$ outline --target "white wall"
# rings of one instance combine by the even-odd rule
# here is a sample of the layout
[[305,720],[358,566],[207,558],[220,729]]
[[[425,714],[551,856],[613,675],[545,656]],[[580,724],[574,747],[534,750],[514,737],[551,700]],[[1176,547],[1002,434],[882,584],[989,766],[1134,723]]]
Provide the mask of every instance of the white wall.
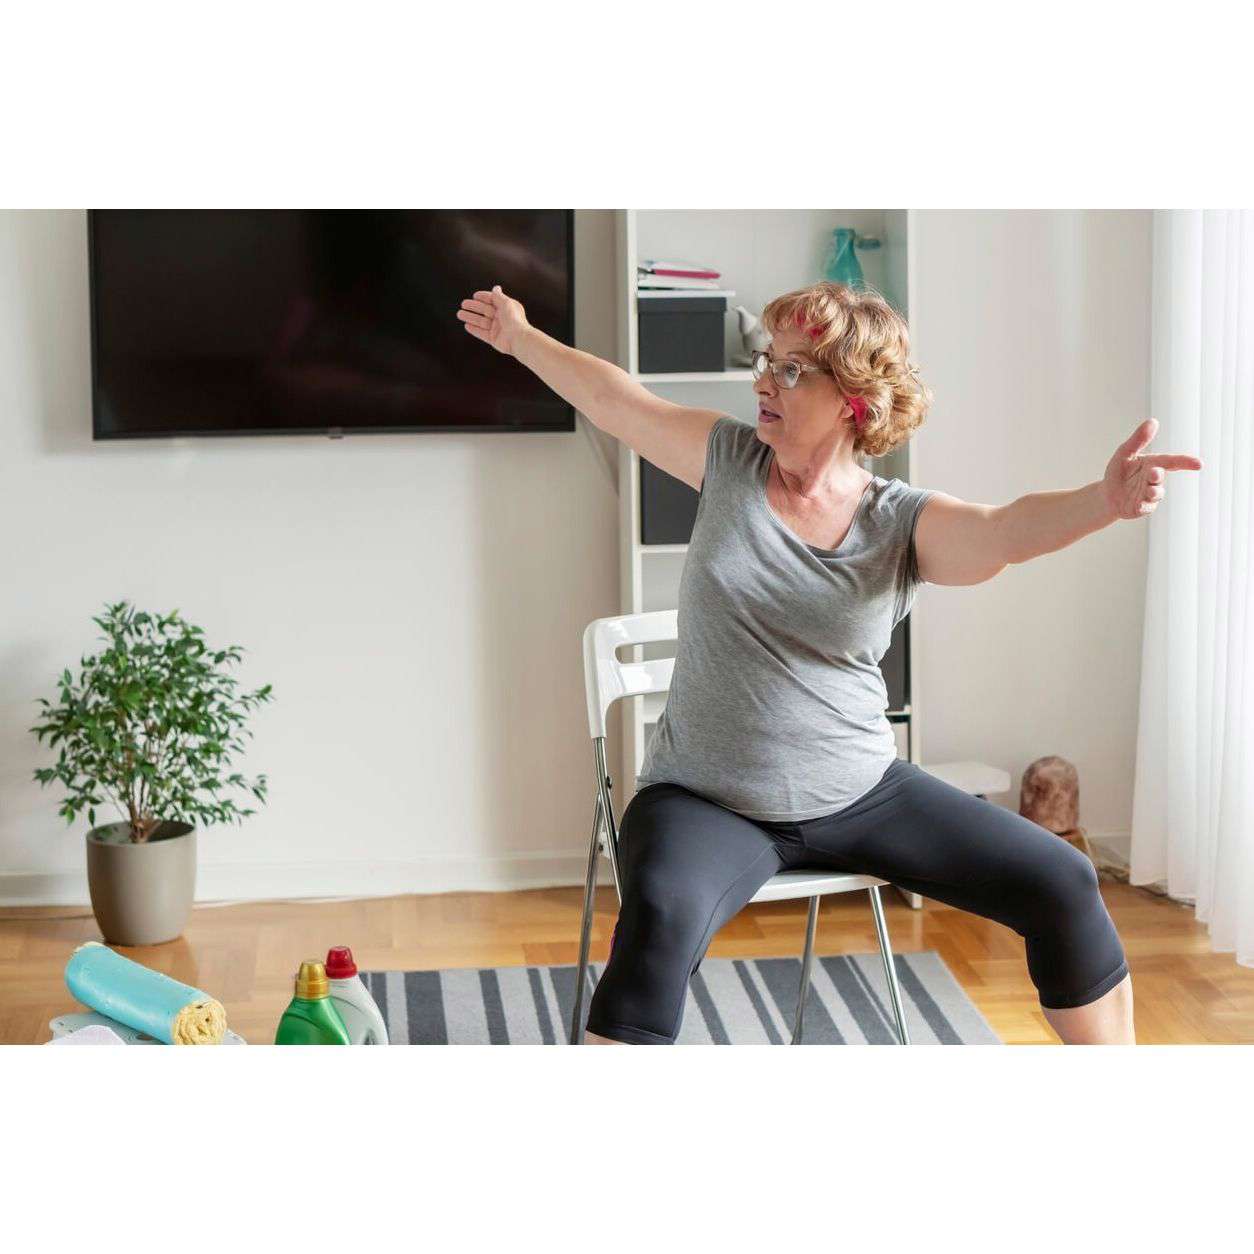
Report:
[[[276,701],[257,715],[247,767],[270,775],[271,802],[243,827],[211,828],[202,834],[199,897],[425,891],[576,880],[590,827],[593,776],[582,690],[580,643],[586,621],[617,610],[617,500],[584,434],[303,437],[92,443],[85,223],[82,212],[9,212],[0,219],[0,901],[84,901],[83,823],[71,830],[55,815],[58,793],[33,784],[30,772],[49,758],[27,731],[62,666],[75,665],[96,634],[90,619],[106,601],[127,598],[153,609],[179,608],[215,641],[249,649],[243,683],[273,683]],[[615,349],[612,213],[581,211],[577,216],[577,343],[605,357]]]
[[[271,803],[242,828],[211,828],[202,835],[200,897],[435,891],[577,881],[590,823],[591,771],[578,652],[587,620],[617,610],[617,501],[590,444],[581,433],[91,443],[85,231],[82,213],[0,213],[0,901],[85,901],[81,828],[67,829],[30,773],[47,758],[26,730],[59,671],[92,643],[91,616],[110,598],[181,610],[217,641],[249,648],[244,683],[273,682],[277,700],[257,716],[248,767],[271,775]],[[1078,486],[1100,476],[1113,448],[1148,411],[1149,214],[1143,213],[967,213],[918,211],[912,308],[917,354],[937,399],[916,446],[918,482],[973,500],[999,504],[1030,491]],[[1124,522],[973,589],[923,588],[918,602],[924,761],[981,758],[1011,771],[1014,809],[1022,767],[1044,753],[1061,753],[1080,768],[1082,820],[1092,834],[1129,830],[1147,524]],[[612,215],[577,213],[577,343],[605,357],[614,354]]]
[[[968,500],[1000,505],[1029,492],[1078,487],[1101,477],[1114,449],[1149,412],[1150,220],[1149,212],[917,212],[915,216],[915,282],[911,308],[917,359],[937,399],[916,438],[916,481]],[[924,761],[984,760],[1010,771],[1013,794],[993,799],[1016,810],[1022,771],[1034,758],[1055,752],[1077,764],[1080,782],[1081,822],[1090,833],[1118,840],[1130,831],[1148,520],[1121,521],[1058,552],[1008,568],[987,584],[966,588],[923,587],[918,602]]]

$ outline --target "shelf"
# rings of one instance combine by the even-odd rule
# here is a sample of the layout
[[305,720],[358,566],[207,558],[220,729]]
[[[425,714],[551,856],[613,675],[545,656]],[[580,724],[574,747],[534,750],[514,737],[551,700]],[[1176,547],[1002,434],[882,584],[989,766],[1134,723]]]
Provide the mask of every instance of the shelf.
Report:
[[636,299],[706,298],[713,297],[734,297],[737,292],[733,289],[707,288],[673,288],[641,287],[637,284]]
[[745,368],[732,368],[724,371],[692,372],[633,373],[632,377],[639,382],[648,383],[668,382],[673,383],[700,383],[725,381],[730,382],[748,382],[753,380],[752,370]]
[[687,554],[689,544],[659,544],[645,545],[641,544],[640,548],[641,554]]

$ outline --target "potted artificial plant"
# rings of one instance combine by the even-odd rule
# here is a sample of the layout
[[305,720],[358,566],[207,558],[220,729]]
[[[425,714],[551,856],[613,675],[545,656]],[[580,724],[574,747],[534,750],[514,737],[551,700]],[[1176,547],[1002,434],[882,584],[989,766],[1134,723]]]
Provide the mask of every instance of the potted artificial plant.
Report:
[[[240,808],[228,793],[240,789],[264,803],[267,778],[247,779],[231,770],[232,760],[244,748],[246,714],[271,698],[271,685],[241,693],[229,669],[239,663],[241,648],[210,649],[204,642],[202,629],[182,621],[177,610],[165,616],[136,611],[128,602],[118,602],[94,619],[107,643],[96,655],[82,658],[77,682],[66,668],[59,680],[59,705],[40,698],[43,721],[31,729],[40,741],[58,749],[57,764],[34,772],[41,786],[60,781],[68,793],[58,812],[71,824],[85,809],[90,827],[86,839],[88,882],[93,911],[106,941],[127,946],[153,944],[176,939],[186,922],[195,894],[197,826],[240,821],[256,811]],[[97,808],[112,803],[125,818],[97,826]]]

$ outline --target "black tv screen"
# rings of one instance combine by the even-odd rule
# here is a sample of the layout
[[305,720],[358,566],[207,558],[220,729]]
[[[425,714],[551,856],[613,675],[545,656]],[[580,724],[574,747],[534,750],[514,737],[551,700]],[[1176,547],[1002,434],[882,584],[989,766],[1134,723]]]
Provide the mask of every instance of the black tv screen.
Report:
[[422,431],[531,432],[574,431],[574,410],[519,362],[470,335],[456,316],[462,299],[497,284],[524,304],[529,323],[566,343],[573,343],[573,210],[95,210],[88,215],[92,326],[93,428],[96,439],[163,436]]

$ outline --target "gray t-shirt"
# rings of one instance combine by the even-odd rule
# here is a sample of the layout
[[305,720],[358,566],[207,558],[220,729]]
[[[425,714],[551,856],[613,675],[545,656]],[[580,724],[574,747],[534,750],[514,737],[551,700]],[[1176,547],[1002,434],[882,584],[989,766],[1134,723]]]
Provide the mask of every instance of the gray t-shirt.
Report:
[[637,785],[673,782],[747,817],[773,821],[800,821],[836,813],[870,790],[898,756],[880,664],[894,627],[910,610],[920,585],[913,540],[917,516],[934,492],[876,476],[865,490],[847,535],[835,551],[809,545],[793,533],[771,509],[765,492],[772,449],[758,440],[755,428],[725,415],[711,428],[696,519],[679,588],[677,657],[667,701],[647,749]]

